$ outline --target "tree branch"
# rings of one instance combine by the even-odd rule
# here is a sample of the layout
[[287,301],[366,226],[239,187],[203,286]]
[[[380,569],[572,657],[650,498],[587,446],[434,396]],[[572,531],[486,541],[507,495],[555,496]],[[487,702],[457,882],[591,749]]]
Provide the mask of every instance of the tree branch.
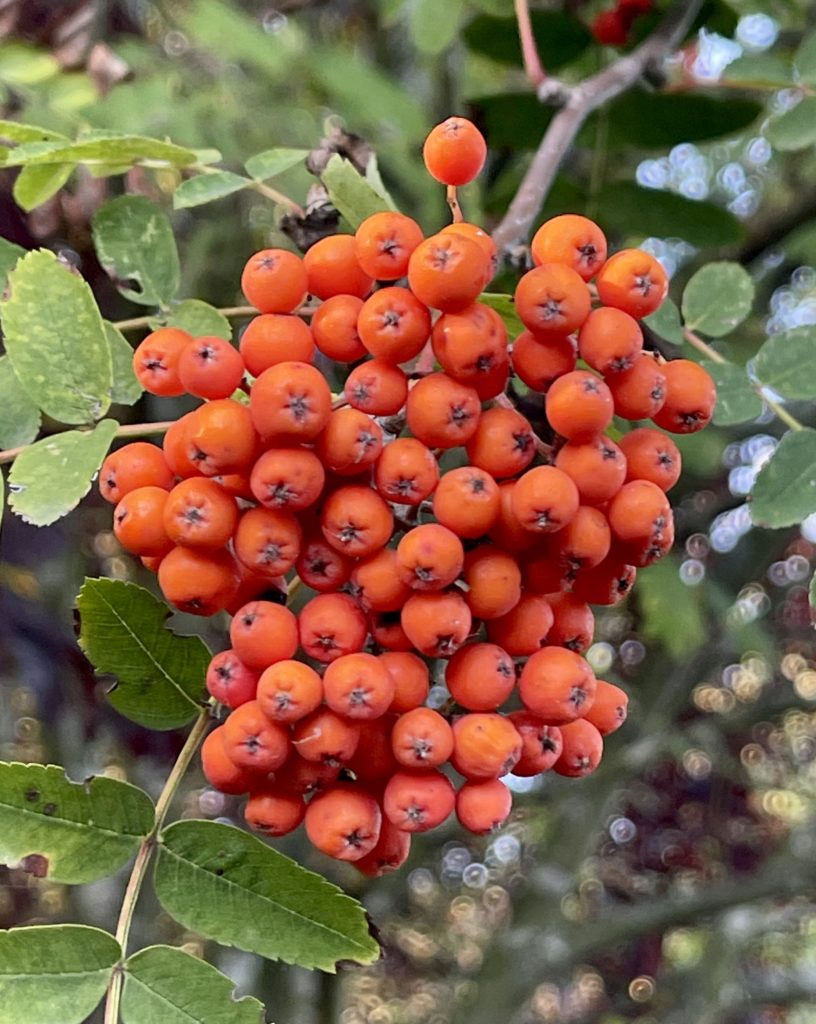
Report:
[[546,78],[539,87],[536,94],[542,103],[559,103],[560,108],[551,121],[518,190],[505,215],[492,235],[499,251],[506,251],[526,239],[559,167],[585,120],[596,109],[635,84],[645,71],[657,66],[678,46],[689,29],[702,5],[703,0],[675,0],[652,35],[633,51],[617,60],[600,72],[572,86]]

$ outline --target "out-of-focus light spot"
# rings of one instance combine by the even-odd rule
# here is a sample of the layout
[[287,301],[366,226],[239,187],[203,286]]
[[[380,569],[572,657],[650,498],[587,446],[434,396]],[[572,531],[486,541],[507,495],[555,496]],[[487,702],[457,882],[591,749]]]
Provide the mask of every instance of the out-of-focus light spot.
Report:
[[697,780],[706,778],[710,775],[712,768],[712,764],[710,759],[706,753],[697,749],[690,749],[683,754],[682,761],[682,767],[685,773],[691,778]]
[[767,49],[773,45],[779,35],[779,26],[775,19],[764,13],[754,13],[745,15],[740,18],[736,28],[735,37],[738,43],[751,52],[760,52]]
[[679,575],[682,582],[688,586],[695,586],[702,582],[705,576],[705,565],[697,559],[686,559],[681,565],[679,571]]
[[592,644],[586,654],[587,660],[595,673],[604,673],[612,666],[615,655],[615,650],[611,644],[604,642]]
[[609,826],[609,834],[611,839],[618,845],[624,845],[632,841],[635,837],[637,833],[637,829],[634,823],[630,819],[623,817],[618,817],[613,820]]
[[628,989],[629,998],[638,1003],[644,1003],[648,1002],[654,997],[656,986],[653,978],[644,975],[634,978],[630,983]]

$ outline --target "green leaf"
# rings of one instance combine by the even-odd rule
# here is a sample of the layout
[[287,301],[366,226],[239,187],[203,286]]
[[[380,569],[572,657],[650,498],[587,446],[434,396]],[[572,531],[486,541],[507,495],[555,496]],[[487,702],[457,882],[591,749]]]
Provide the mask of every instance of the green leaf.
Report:
[[612,145],[623,143],[641,148],[663,148],[687,141],[699,141],[733,134],[750,126],[764,110],[763,105],[751,99],[729,97],[725,99],[697,92],[683,93],[650,92],[642,87],[625,91],[607,107],[609,140]]
[[126,782],[100,776],[78,783],[69,781],[60,766],[0,762],[0,860],[7,865],[34,856],[45,860],[38,865],[37,874],[65,884],[80,884],[108,876],[117,870],[132,856],[153,825],[155,808],[146,793]]
[[794,83],[793,68],[789,59],[781,54],[771,53],[763,53],[741,56],[725,68],[722,77],[725,81],[738,82],[748,88],[771,89],[792,87]]
[[686,286],[682,299],[682,311],[686,326],[692,330],[701,332],[711,337],[721,337],[728,334],[747,318],[753,305],[755,290],[752,278],[742,266],[734,262],[722,261],[708,264],[695,273]]
[[274,177],[304,162],[309,154],[309,150],[292,148],[272,148],[249,158],[244,165],[248,173],[254,180],[266,180]]
[[124,405],[133,405],[142,395],[143,389],[133,369],[133,349],[121,331],[108,321],[103,321],[111,353],[113,368],[113,379],[110,394],[112,403]]
[[150,306],[166,306],[178,290],[180,275],[179,258],[170,222],[164,211],[144,196],[121,196],[104,205],[94,217],[92,226],[94,242],[101,264],[114,281],[121,294],[135,302]]
[[176,190],[173,197],[173,204],[175,209],[189,208],[205,204],[230,195],[242,190],[253,183],[250,179],[225,170],[221,170],[211,173],[199,174],[182,182]]
[[816,326],[810,325],[791,329],[769,337],[759,350],[753,364],[754,373],[763,386],[768,387],[786,399],[816,399]]
[[596,200],[599,207],[601,223],[608,229],[617,230],[623,235],[631,235],[634,229],[641,237],[680,237],[698,248],[717,248],[737,243],[744,238],[745,230],[741,222],[733,214],[709,202],[692,200],[672,192],[641,187],[633,182],[621,181],[607,184],[599,190]]
[[781,528],[797,524],[816,511],[816,430],[807,428],[800,431],[792,431],[785,434],[769,460],[761,469],[756,479],[750,498],[751,519],[756,525],[771,528]]
[[114,966],[121,956],[121,949],[112,935],[98,929],[74,924],[14,928],[0,932],[0,1024],[83,1024],[103,997]]
[[816,31],[812,31],[803,38],[794,57],[794,64],[801,83],[808,85],[816,85]]
[[23,167],[15,180],[13,188],[13,195],[16,202],[26,211],[30,211],[44,203],[59,191],[69,178],[76,166],[72,163]]
[[794,151],[804,149],[816,143],[816,97],[811,96],[801,100],[795,107],[769,122],[764,133],[773,146],[779,151]]
[[354,167],[350,162],[336,154],[331,157],[321,176],[322,181],[328,192],[330,200],[354,230],[361,222],[374,213],[390,209],[387,200],[380,196],[363,176]]
[[30,399],[17,378],[8,356],[4,355],[0,357],[0,448],[10,448],[28,444],[33,441],[39,431],[41,418],[38,406]]
[[643,323],[659,337],[679,347],[684,342],[683,327],[679,309],[671,299],[666,298],[656,312],[643,319]]
[[89,285],[60,262],[48,250],[36,250],[24,255],[9,276],[10,297],[0,304],[0,314],[7,352],[19,380],[32,399],[51,417],[63,423],[84,423],[100,418],[110,406],[109,394],[112,378],[111,356],[103,322]]
[[761,414],[763,407],[762,401],[751,385],[744,368],[730,363],[719,363],[705,360],[700,363],[714,379],[717,389],[717,402],[712,422],[718,426],[727,426],[746,422],[754,419]]
[[16,459],[9,474],[9,503],[13,512],[32,525],[46,527],[71,511],[89,491],[94,477],[104,459],[118,426],[116,420],[106,419],[97,424],[92,431],[67,431],[43,438],[24,450]]
[[68,141],[64,135],[41,127],[5,120],[0,120],[0,138],[16,143],[59,140]]
[[166,316],[151,319],[150,324],[153,329],[165,326],[175,327],[186,331],[195,337],[208,336],[217,336],[231,341],[232,330],[229,320],[214,307],[207,303],[197,299],[186,299],[173,306]]
[[220,943],[307,968],[319,968],[333,973],[339,959],[368,964],[377,960],[380,952],[377,942],[370,935],[362,906],[341,890],[245,832],[228,825],[202,821],[176,821],[161,834],[155,880],[157,896],[165,910],[186,927]]
[[[582,54],[591,43],[591,35],[583,24],[574,17],[554,11],[532,10],[530,16],[538,51],[544,66],[549,69],[556,69],[570,63]],[[517,23],[514,17],[495,17],[487,15],[480,15],[471,20],[462,32],[462,36],[469,49],[499,62],[518,68],[523,65]]]
[[410,29],[411,37],[418,50],[422,53],[433,55],[439,54],[455,40],[464,4],[462,0],[445,0],[444,4],[435,0],[418,0],[411,8]]
[[77,598],[81,624],[79,640],[80,646],[98,673],[111,674],[117,677],[117,684],[107,694],[109,701],[121,714],[149,728],[166,730],[183,727],[201,710],[205,674],[211,655],[205,643],[198,636],[180,636],[167,629],[165,623],[169,613],[168,607],[143,588],[131,583],[107,579],[86,579]]
[[11,242],[4,238],[0,237],[0,296],[4,292],[8,275],[14,267],[19,259],[26,254],[26,250],[22,247]]
[[498,293],[482,293],[477,300],[498,312],[504,322],[510,338],[515,338],[525,330],[524,326],[517,314],[514,301],[512,296]]
[[680,562],[676,556],[671,554],[643,570],[639,570],[636,590],[641,619],[640,631],[646,640],[661,644],[674,659],[679,660],[688,656],[688,652],[695,649],[702,643],[706,633],[705,620],[704,593],[701,589],[685,585],[679,575]]
[[141,136],[109,134],[102,138],[81,139],[74,141],[23,142],[11,151],[5,162],[7,166],[18,166],[60,163],[117,164],[186,167],[197,162],[195,151],[170,143]]
[[35,85],[57,75],[61,68],[56,58],[46,51],[18,42],[10,42],[0,46],[0,80],[14,86],[28,86]]
[[125,962],[125,978],[121,1009],[123,1024],[152,1024],[159,1021],[163,1024],[262,1024],[265,1018],[263,1004],[251,997],[236,999],[234,982],[204,961],[177,948],[166,946],[153,946],[140,950]]

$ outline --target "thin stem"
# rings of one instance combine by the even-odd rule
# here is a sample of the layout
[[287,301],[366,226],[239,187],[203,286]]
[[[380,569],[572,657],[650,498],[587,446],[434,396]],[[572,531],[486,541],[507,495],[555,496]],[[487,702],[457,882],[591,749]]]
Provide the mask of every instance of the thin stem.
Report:
[[283,193],[259,181],[254,181],[249,187],[273,201],[286,206],[300,217],[304,217],[305,213],[304,208]]
[[[171,420],[148,423],[131,424],[119,426],[113,438],[162,435],[176,422]],[[21,454],[37,442],[32,442],[32,444],[24,445],[0,451],[0,465],[12,462]]]
[[[784,405],[767,396],[760,384],[752,384],[753,389],[762,400],[781,421],[792,430],[799,431],[804,429],[803,424],[786,409]],[[683,331],[684,337],[688,344],[710,360],[721,365],[730,363],[729,361],[713,348],[691,329],[685,327]]]
[[460,205],[458,199],[457,187],[453,185],[448,185],[446,191],[446,200],[452,214],[452,223],[462,223],[464,219],[463,213]]
[[515,10],[525,71],[533,86],[537,88],[546,78],[546,72],[540,60],[531,22],[528,0],[515,0]]
[[[210,720],[210,707],[201,712],[185,742],[157,800],[153,826],[139,848],[125,892],[115,934],[116,939],[121,948],[123,957],[127,957],[127,947],[135,909],[158,836],[181,781],[207,730]],[[121,998],[124,976],[120,966],[113,973],[109,985],[105,1009],[104,1024],[118,1024]]]

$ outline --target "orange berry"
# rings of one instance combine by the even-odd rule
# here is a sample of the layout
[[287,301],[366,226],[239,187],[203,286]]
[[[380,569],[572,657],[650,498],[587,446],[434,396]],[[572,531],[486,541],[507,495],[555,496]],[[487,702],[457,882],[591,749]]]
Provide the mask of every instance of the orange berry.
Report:
[[504,649],[493,643],[472,643],[460,648],[448,662],[445,671],[446,684],[454,700],[469,711],[494,711],[509,698],[515,686],[516,676],[513,661]]
[[590,293],[586,284],[577,272],[566,265],[546,262],[523,275],[516,286],[515,295],[516,310],[524,325],[538,337],[543,339],[570,334],[581,326],[588,317],[591,307]]
[[606,237],[596,223],[584,216],[565,214],[550,219],[542,224],[535,234],[531,244],[531,253],[535,265],[551,263],[564,264],[576,272],[585,280],[590,280],[605,263],[607,252]]
[[366,721],[380,717],[387,711],[393,699],[395,689],[393,680],[385,667],[374,655],[359,652],[345,655],[333,660],[326,668],[323,679],[324,696],[328,706],[343,717],[355,720]]
[[520,599],[510,611],[504,615],[487,621],[486,628],[488,637],[493,643],[497,644],[513,657],[533,655],[545,644],[553,622],[553,613],[549,603],[543,596],[537,594],[523,593]]
[[610,527],[615,538],[624,543],[634,543],[654,537],[665,529],[671,513],[669,502],[662,490],[654,484],[645,480],[634,480],[624,485],[611,501],[606,512]]
[[434,354],[445,372],[455,379],[473,386],[507,361],[507,331],[501,318],[493,309],[480,303],[474,303],[458,313],[445,313],[435,323],[431,335]]
[[627,460],[627,482],[636,479],[645,479],[655,484],[666,493],[674,486],[681,474],[682,462],[680,453],[674,442],[662,432],[648,428],[639,428],[623,436],[620,446]]
[[253,830],[269,836],[282,836],[290,833],[298,827],[305,817],[306,807],[302,795],[284,790],[252,792],[244,810],[244,817],[247,824]]
[[611,532],[606,518],[602,512],[595,508],[582,505],[578,509],[574,518],[561,530],[548,539],[548,553],[553,561],[568,570],[573,577],[586,568],[591,568],[599,564],[608,555],[611,544]]
[[497,713],[469,713],[457,719],[453,726],[454,749],[451,761],[457,771],[468,779],[481,779],[496,778],[511,772],[521,756],[522,746],[521,737],[509,719]]
[[433,592],[413,594],[404,605],[401,615],[401,625],[408,639],[419,652],[431,657],[448,658],[464,643],[470,632],[472,621],[471,613],[463,597],[456,593]]
[[128,492],[117,504],[113,514],[113,529],[118,542],[129,552],[136,555],[163,556],[172,548],[173,544],[166,531],[164,520],[164,510],[168,500],[168,491],[156,486],[143,486]]
[[477,392],[472,388],[460,383],[441,373],[434,373],[418,381],[409,392],[406,404],[406,414],[408,426],[414,436],[431,448],[450,448],[466,444],[476,431],[481,413],[481,403]]
[[622,451],[610,438],[602,435],[586,442],[570,441],[561,447],[556,457],[555,465],[572,479],[576,486],[582,503],[589,505],[603,505],[616,494],[626,479],[627,463]]
[[620,728],[626,720],[628,705],[628,695],[619,687],[604,680],[598,679],[595,696],[592,705],[583,718],[596,727],[602,736],[610,734]]
[[652,416],[656,425],[673,433],[684,434],[699,431],[709,423],[713,414],[717,398],[716,387],[710,375],[702,366],[690,360],[678,359],[665,364],[662,368],[666,381],[666,394],[665,401],[659,411]]
[[434,127],[426,138],[423,147],[423,160],[430,175],[443,184],[457,186],[465,185],[474,179],[483,168],[487,153],[486,142],[481,132],[470,120],[453,115]]
[[415,833],[428,831],[440,825],[453,812],[455,801],[455,791],[449,779],[436,769],[420,771],[405,770],[395,773],[387,783],[383,796],[383,808],[385,816],[401,831]]
[[238,351],[227,341],[219,337],[204,336],[193,339],[182,351],[178,364],[179,378],[186,391],[197,397],[205,399],[227,399],[239,387],[244,375],[244,362]]
[[292,658],[298,646],[297,620],[293,613],[283,605],[268,601],[254,601],[245,605],[235,613],[230,626],[230,640],[233,650],[246,666],[259,671],[279,661]]
[[427,307],[415,297],[409,289],[401,287],[387,287],[375,292],[363,305],[359,313],[357,327],[360,338],[365,348],[372,356],[393,364],[404,363],[416,357],[425,345],[431,330],[431,318]]
[[464,235],[447,233],[432,236],[424,241],[414,250],[409,260],[408,279],[410,289],[421,303],[445,313],[462,311],[477,299],[489,278],[489,261],[480,245]]
[[494,276],[497,267],[498,257],[497,247],[490,235],[482,228],[472,223],[462,221],[449,224],[439,230],[440,234],[450,233],[462,235],[477,243],[482,249],[488,260],[490,277]]
[[464,553],[462,543],[458,536],[446,527],[437,523],[426,523],[405,532],[396,549],[397,561],[401,579],[410,587],[417,591],[440,591],[456,580],[463,567]]
[[377,490],[387,501],[414,506],[418,505],[433,492],[440,478],[439,466],[435,457],[427,446],[415,438],[398,438],[384,447],[375,466],[375,485]]
[[308,276],[308,291],[317,297],[325,300],[338,295],[351,295],[362,299],[370,292],[374,279],[364,271],[357,260],[355,239],[353,235],[337,234],[321,238],[310,247],[303,258],[303,264]]
[[327,357],[338,362],[352,362],[366,356],[366,349],[359,336],[357,325],[358,317],[363,305],[362,299],[352,295],[340,294],[332,297],[323,302],[312,316],[311,328],[316,346]]
[[188,457],[198,473],[205,476],[213,476],[229,473],[239,473],[249,469],[257,450],[257,436],[253,427],[249,409],[240,403],[230,399],[208,401],[192,412],[182,436],[187,448]]
[[512,364],[514,372],[531,390],[544,394],[557,378],[575,369],[577,356],[575,344],[569,336],[555,336],[545,339],[537,338],[532,332],[524,330],[515,340],[512,350]]
[[249,701],[230,713],[224,724],[222,735],[227,756],[238,766],[260,774],[271,772],[283,764],[290,752],[290,739],[288,731],[281,725],[266,718],[257,701]]
[[643,350],[643,336],[640,327],[635,319],[628,314],[613,307],[602,307],[592,311],[580,329],[578,337],[578,347],[581,358],[593,369],[603,374],[616,373],[629,369]]
[[513,771],[516,776],[531,777],[550,770],[561,754],[562,746],[561,733],[558,727],[546,724],[541,718],[525,710],[510,712],[508,717],[521,736],[522,742],[522,754]]
[[328,469],[342,476],[352,476],[363,472],[376,461],[383,447],[383,429],[366,413],[353,408],[342,408],[332,412],[323,431],[316,440],[315,452],[321,463]]
[[561,755],[553,767],[554,771],[561,775],[574,778],[586,776],[595,770],[600,762],[603,752],[603,741],[600,732],[588,720],[580,719],[561,727],[562,741],[563,745]]
[[249,373],[256,377],[270,367],[282,362],[295,361],[307,363],[313,361],[315,344],[310,327],[299,316],[270,313],[260,315],[251,320],[241,335],[239,346],[239,352]]
[[228,544],[238,522],[238,509],[234,498],[212,479],[196,477],[180,481],[169,493],[163,511],[164,528],[173,543],[197,548],[216,549]]
[[512,795],[507,786],[500,779],[488,779],[481,781],[468,781],[460,789],[456,798],[456,815],[461,825],[469,831],[478,835],[485,835],[499,828],[507,820],[512,808]]
[[178,366],[182,351],[194,338],[187,332],[176,328],[166,327],[152,332],[145,337],[133,353],[133,365],[134,373],[145,390],[155,395],[165,397],[175,397],[183,394],[185,390],[179,376]]
[[234,550],[239,561],[252,572],[267,577],[275,577],[286,574],[294,565],[299,553],[302,539],[302,530],[295,516],[289,512],[265,508],[252,508],[243,513],[234,534]]
[[580,655],[561,647],[545,647],[530,656],[521,673],[519,680],[519,694],[525,707],[548,724],[561,726],[582,716],[591,705],[596,687],[596,679],[588,663]]
[[569,440],[588,441],[604,431],[612,420],[614,405],[612,395],[606,383],[588,371],[576,370],[561,377],[553,383],[546,395],[545,404],[547,418],[552,428],[559,434]]
[[555,532],[563,528],[575,518],[579,507],[579,496],[577,488],[569,476],[561,470],[552,466],[540,466],[527,471],[517,481],[511,495],[512,509],[522,527],[531,532],[543,534]]
[[531,426],[528,420],[515,410],[496,406],[483,412],[473,435],[466,443],[467,456],[473,464],[497,479],[516,475],[525,469],[535,456],[535,443]]
[[232,795],[240,795],[248,792],[257,781],[258,776],[235,764],[228,756],[224,745],[223,726],[218,726],[207,735],[201,746],[201,765],[204,776],[210,786],[225,794]]
[[548,594],[548,600],[553,613],[553,622],[547,637],[548,645],[561,647],[579,654],[585,652],[592,642],[594,631],[594,616],[588,604],[570,593]]
[[252,385],[249,409],[255,428],[264,440],[303,441],[313,440],[325,427],[331,412],[331,392],[325,379],[317,369],[309,364],[291,361],[279,363],[264,371]]
[[375,719],[367,721],[365,728],[365,743],[358,746],[354,755],[347,763],[346,767],[354,776],[356,781],[363,784],[369,791],[379,794],[392,774],[399,769],[399,765],[393,754],[391,742],[392,730],[396,721],[396,716],[390,712]]
[[611,553],[599,566],[581,573],[575,582],[574,589],[575,596],[591,604],[607,606],[615,605],[624,599],[634,586],[637,570],[633,565],[625,564],[616,553]]
[[325,480],[325,472],[322,462],[314,452],[304,448],[271,448],[263,453],[254,464],[249,481],[251,493],[257,501],[267,508],[289,511],[302,511],[315,503],[322,492]]
[[382,817],[378,803],[370,794],[351,784],[337,784],[313,797],[307,808],[304,822],[307,835],[314,846],[335,859],[347,861],[357,861],[373,850],[379,839]]
[[452,754],[454,744],[453,733],[446,719],[436,711],[426,707],[417,707],[401,715],[394,725],[391,737],[392,749],[394,756],[400,765],[411,768],[420,769],[436,767],[446,762]]
[[321,526],[325,539],[335,550],[352,557],[362,557],[372,554],[387,543],[393,531],[393,515],[390,508],[378,493],[366,486],[351,485],[339,488],[329,495],[322,508]]
[[339,590],[349,579],[354,563],[331,547],[320,534],[307,536],[301,544],[301,549],[295,564],[296,573],[306,585],[321,593],[330,593]]
[[613,399],[616,415],[626,419],[635,420],[650,418],[659,412],[665,401],[666,389],[666,377],[663,366],[659,365],[652,354],[644,353],[635,359],[630,368],[610,376],[607,380]]
[[264,714],[270,719],[288,724],[299,720],[312,712],[321,704],[323,697],[323,684],[319,675],[309,665],[286,658],[270,664],[262,673],[257,683],[257,700]]
[[262,313],[290,313],[302,303],[306,295],[308,282],[305,264],[295,253],[280,249],[264,249],[249,258],[242,272],[241,288],[249,303],[253,305]]
[[381,827],[380,836],[376,845],[368,854],[354,862],[354,867],[368,877],[379,877],[386,873],[397,870],[407,859],[409,855],[411,838],[409,833],[401,830],[391,823],[388,818],[384,816]]
[[194,413],[190,412],[182,416],[171,425],[165,434],[162,444],[163,455],[172,476],[191,477],[199,474],[198,466],[192,457],[195,453],[189,443],[189,433],[191,425],[195,420]]
[[451,530],[459,537],[470,539],[480,537],[488,531],[498,517],[500,505],[499,487],[493,477],[482,469],[472,466],[464,466],[451,470],[442,476],[433,497],[433,513],[439,523]]
[[356,599],[366,611],[395,611],[400,610],[412,591],[401,577],[401,569],[396,550],[392,548],[383,548],[378,551],[357,562],[350,574],[351,591]]
[[463,578],[468,588],[465,599],[475,619],[494,619],[506,614],[517,604],[521,596],[521,571],[517,562],[510,554],[493,545],[482,544],[465,554]]
[[383,360],[373,359],[362,363],[353,369],[347,378],[344,387],[344,397],[351,407],[361,410],[371,415],[380,416],[394,415],[403,408],[408,394],[408,382],[405,373],[397,367]]
[[395,691],[390,710],[400,714],[423,705],[427,699],[430,685],[428,665],[414,653],[398,651],[386,651],[378,656],[391,675],[395,685]]
[[[308,760],[299,754],[293,745],[292,751],[283,766],[275,771],[274,778],[275,785],[279,790],[308,795],[321,791],[337,780],[341,770],[341,763],[329,760]],[[326,711],[326,715],[331,715],[340,722],[331,712]],[[353,732],[357,727],[347,726]]]
[[101,467],[98,480],[99,492],[105,500],[114,504],[119,502],[129,492],[141,487],[154,486],[169,491],[173,485],[174,474],[168,466],[162,449],[153,444],[145,442],[135,442],[126,445],[111,453],[106,457]]
[[158,570],[158,582],[163,595],[167,601],[183,611],[208,617],[227,607],[237,592],[240,582],[240,574],[234,558],[227,550],[203,551],[178,546],[174,548],[163,558]]
[[306,603],[299,613],[298,620],[300,643],[305,655],[319,662],[328,663],[344,655],[360,651],[364,645],[367,633],[365,616],[354,600],[346,594],[327,593],[316,596]]
[[603,305],[615,307],[639,319],[653,313],[661,304],[668,292],[668,281],[666,273],[661,264],[649,254],[637,249],[625,249],[611,256],[597,274],[596,282],[599,296]]
[[359,226],[355,234],[355,252],[358,262],[366,274],[377,280],[386,281],[396,280],[406,274],[410,255],[423,239],[422,229],[414,220],[399,212],[385,211],[368,216]]
[[348,762],[354,755],[360,739],[360,726],[341,717],[326,707],[319,707],[313,712],[295,723],[292,734],[292,744],[300,757],[311,762],[319,762],[329,767],[336,767]]
[[516,480],[508,480],[501,483],[499,489],[500,504],[498,517],[490,529],[489,534],[490,539],[501,548],[516,555],[531,548],[537,543],[538,537],[533,532],[526,529],[515,514],[513,507],[513,494],[516,484]]
[[208,667],[205,682],[208,692],[219,702],[233,709],[255,698],[259,675],[245,665],[232,648],[214,655]]

